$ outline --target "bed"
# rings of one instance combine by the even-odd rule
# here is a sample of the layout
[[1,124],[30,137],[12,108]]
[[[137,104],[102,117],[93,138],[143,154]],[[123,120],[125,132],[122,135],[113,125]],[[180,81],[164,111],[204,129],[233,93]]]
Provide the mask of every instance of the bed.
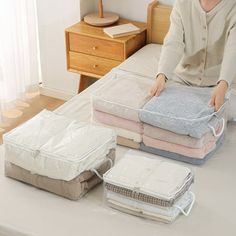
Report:
[[[1,155],[4,147],[0,146],[0,207],[1,211],[0,218],[0,235],[9,236],[7,235],[15,236],[38,235],[49,236],[53,235],[62,236],[68,235],[72,236],[76,236],[80,234],[89,235],[111,235],[115,236],[126,235],[133,235],[140,236],[147,235],[151,236],[162,235],[185,236],[189,235],[194,236],[214,234],[212,235],[236,235],[234,211],[236,210],[235,197],[236,199],[236,191],[234,187],[236,175],[235,169],[236,163],[235,154],[236,134],[236,123],[229,123],[228,130],[225,143],[221,150],[215,154],[214,161],[209,161],[202,167],[194,167],[196,178],[195,191],[197,200],[196,205],[191,214],[188,218],[180,217],[173,225],[169,225],[148,221],[128,215],[120,213],[104,207],[103,198],[103,187],[99,186],[93,190],[79,202],[73,202],[4,177],[4,163]],[[159,5],[156,0],[149,5],[148,12],[148,45],[135,54],[126,61],[106,75],[100,80],[78,95],[74,97],[56,110],[55,113],[60,114],[82,121],[90,122],[91,114],[90,95],[99,87],[112,78],[115,74],[124,75],[128,73],[135,73],[140,76],[144,75],[153,78],[155,74],[155,65],[157,61],[163,39],[168,29],[171,7]],[[122,146],[117,146],[117,160],[121,159],[125,153],[142,155],[162,160],[163,158],[158,156],[131,150]],[[149,62],[147,66],[137,71],[136,63],[143,63],[143,58],[149,58]],[[151,58],[154,62],[150,62],[150,55],[154,51],[158,52]]]

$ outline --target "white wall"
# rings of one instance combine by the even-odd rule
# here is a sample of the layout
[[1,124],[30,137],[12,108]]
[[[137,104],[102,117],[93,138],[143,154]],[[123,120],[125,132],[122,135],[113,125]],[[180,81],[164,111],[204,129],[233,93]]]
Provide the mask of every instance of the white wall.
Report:
[[161,0],[159,1],[161,4],[174,5],[172,4],[176,1],[174,0]]
[[[104,10],[118,13],[121,17],[130,19],[140,21],[146,22],[147,16],[147,10],[148,4],[152,2],[154,0],[103,0]],[[161,0],[158,2],[165,4],[172,5],[175,0]],[[98,1],[95,1],[95,6],[97,10],[98,5]]]
[[81,19],[88,13],[95,11],[95,7],[97,2],[97,0],[77,0],[80,1],[80,11]]
[[67,72],[66,65],[65,40],[65,36],[64,32],[65,28],[79,21],[80,19],[80,4],[79,0],[37,0],[38,21],[39,31],[39,39],[40,53],[42,72],[43,89],[43,93],[47,95],[51,95],[56,97],[67,98],[77,93],[78,83],[79,79],[79,75],[73,73]]
[[[97,10],[98,0],[37,0],[38,19],[39,31],[40,56],[41,60],[43,86],[42,93],[46,95],[67,99],[76,94],[77,92],[79,80],[79,75],[74,73],[68,72],[66,68],[65,38],[64,33],[65,28],[79,21],[87,13]],[[130,19],[146,22],[147,12],[147,6],[153,0],[104,0],[104,10],[117,12],[123,17]],[[167,4],[173,4],[174,0],[161,0],[160,2]]]

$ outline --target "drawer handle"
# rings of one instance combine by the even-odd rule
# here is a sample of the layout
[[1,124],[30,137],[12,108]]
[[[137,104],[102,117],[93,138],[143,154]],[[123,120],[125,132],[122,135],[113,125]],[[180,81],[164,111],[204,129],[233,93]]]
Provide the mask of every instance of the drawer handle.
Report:
[[98,48],[95,46],[93,46],[93,50],[96,50]]
[[99,66],[95,64],[94,66],[93,64],[93,68],[97,68]]

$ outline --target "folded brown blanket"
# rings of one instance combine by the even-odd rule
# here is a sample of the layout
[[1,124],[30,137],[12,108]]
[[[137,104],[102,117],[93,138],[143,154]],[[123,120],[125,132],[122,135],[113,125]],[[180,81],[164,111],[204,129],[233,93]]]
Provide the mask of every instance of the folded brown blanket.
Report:
[[[91,189],[102,181],[97,175],[90,171],[86,171],[82,173],[78,176],[70,181],[66,181],[62,180],[54,179],[36,174],[32,174],[31,172],[11,163],[6,161],[5,164],[5,175],[12,178],[34,186],[36,187],[72,200],[78,200],[83,196]],[[110,161],[108,160],[102,164],[97,170],[102,176],[106,171],[110,169],[111,165]],[[115,158],[115,151],[114,149],[109,152],[110,153],[106,156],[114,162]]]
[[128,147],[135,149],[140,149],[140,143],[138,143],[130,139],[125,138],[120,136],[117,136],[117,144]]
[[151,196],[138,192],[133,191],[129,189],[115,185],[109,183],[105,183],[105,186],[106,190],[116,193],[129,198],[138,200],[142,202],[148,203],[154,205],[158,205],[164,207],[169,207],[173,206],[174,203],[187,192],[194,181],[194,178],[192,174],[189,179],[181,190],[181,191],[176,194],[175,198],[168,200],[166,200],[159,198]]

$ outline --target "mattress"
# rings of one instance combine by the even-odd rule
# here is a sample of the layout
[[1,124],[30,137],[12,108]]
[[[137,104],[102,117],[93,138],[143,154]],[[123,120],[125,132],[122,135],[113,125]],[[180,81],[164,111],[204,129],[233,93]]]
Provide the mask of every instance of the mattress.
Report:
[[103,163],[106,159],[106,157],[110,150],[115,148],[116,142],[116,136],[113,130],[73,120],[46,110],[44,110],[33,118],[22,125],[11,131],[3,136],[3,141],[5,145],[5,160],[33,173],[55,179],[70,181],[85,171],[95,168]]
[[219,136],[223,133],[221,131],[219,135],[215,134],[217,129],[222,126],[222,130],[223,132],[225,121],[224,122],[225,107],[225,103],[218,112],[215,112],[214,107],[208,105],[209,104],[212,88],[201,88],[182,86],[177,86],[173,85],[168,87],[162,92],[160,96],[154,97],[148,102],[144,106],[140,111],[139,115],[141,121],[148,124],[177,133],[178,134],[188,135],[195,138],[202,138],[206,133],[211,132],[216,136]]
[[[21,184],[15,181],[11,181],[3,175],[2,167],[4,158],[0,158],[1,173],[0,178],[1,185],[0,192],[0,205],[1,211],[5,213],[0,215],[1,230],[7,229],[8,235],[21,234],[39,235],[50,236],[52,235],[65,236],[70,228],[70,236],[78,236],[78,230],[81,233],[105,235],[109,234],[115,236],[124,235],[131,231],[131,235],[141,236],[146,235],[164,235],[169,234],[185,236],[195,236],[212,234],[215,235],[235,235],[235,229],[234,212],[231,204],[235,202],[236,194],[235,188],[232,188],[236,174],[234,166],[236,165],[235,150],[236,134],[236,124],[232,123],[228,125],[227,141],[220,151],[216,154],[216,158],[213,162],[209,162],[204,168],[197,168],[197,174],[196,189],[198,190],[197,199],[198,210],[194,209],[193,213],[189,219],[180,219],[173,225],[167,226],[141,220],[112,213],[104,208],[101,191],[102,185],[99,186],[81,202],[69,202],[52,194],[48,194],[43,191],[34,191],[25,184]],[[90,94],[108,79],[106,75],[80,94],[56,109],[56,113],[62,115],[81,121],[89,122],[90,117],[91,108],[90,101]],[[129,150],[123,147],[117,146],[118,159],[122,157],[124,152]],[[92,224],[104,224],[106,221],[106,227],[102,227],[98,233],[96,227],[87,227]],[[144,67],[152,64],[151,60],[153,52],[150,52],[150,60],[146,60]],[[157,158],[164,159],[151,154],[152,158]],[[225,202],[216,206],[216,202],[221,202]],[[221,183],[221,189],[216,183]],[[44,222],[44,227],[42,227],[42,218]],[[4,146],[0,146],[1,152]],[[117,225],[122,225],[122,227],[117,227]],[[214,195],[214,201],[211,200]],[[24,211],[24,217],[21,216]],[[213,186],[208,188],[205,186]],[[14,224],[14,228],[10,226]],[[141,154],[142,152],[136,151]]]
[[[85,171],[73,179],[69,181],[54,179],[36,174],[32,174],[31,172],[11,163],[6,161],[5,164],[5,175],[14,179],[18,180],[36,187],[47,191],[61,196],[73,200],[77,200],[84,196],[87,192],[102,181],[94,172],[89,171]],[[104,174],[107,170],[111,168],[111,162],[115,162],[115,150],[111,150],[107,156],[107,160],[102,164],[96,169],[100,175]]]
[[148,96],[150,88],[153,83],[153,81],[149,79],[142,77],[136,75],[128,74],[126,76],[122,75],[118,75],[113,78],[107,82],[92,94],[92,101],[93,109],[119,117],[137,122],[140,122],[139,117],[139,109],[143,107],[143,105],[151,98]]

